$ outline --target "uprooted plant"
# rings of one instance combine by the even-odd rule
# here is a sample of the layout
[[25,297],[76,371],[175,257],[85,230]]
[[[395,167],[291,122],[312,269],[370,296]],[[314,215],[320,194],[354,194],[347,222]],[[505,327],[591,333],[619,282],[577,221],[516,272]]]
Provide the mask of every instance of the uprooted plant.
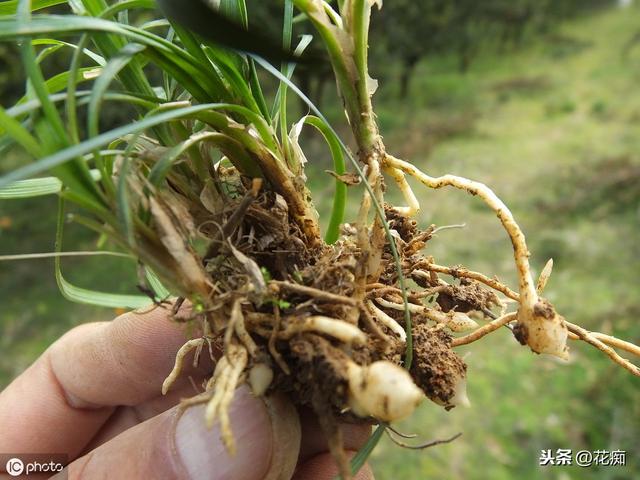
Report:
[[[551,273],[551,261],[535,283],[531,273],[524,235],[507,206],[484,184],[456,176],[432,177],[386,151],[371,103],[376,84],[369,76],[367,60],[370,9],[383,3],[370,0],[341,0],[337,10],[322,0],[284,1],[284,51],[291,47],[294,6],[301,12],[296,21],[311,21],[328,54],[357,149],[353,156],[319,112],[301,118],[290,128],[287,118],[287,92],[303,96],[289,80],[294,66],[286,57],[280,72],[259,57],[223,48],[198,29],[191,31],[168,1],[162,2],[170,18],[131,22],[137,10],[155,8],[151,0],[130,0],[109,5],[103,0],[70,1],[71,15],[32,14],[32,10],[65,2],[5,2],[16,14],[0,18],[0,39],[18,39],[28,77],[27,94],[14,108],[0,111],[4,148],[15,142],[38,160],[0,179],[3,198],[59,193],[60,209],[57,248],[61,250],[64,202],[73,202],[85,212],[73,214],[72,220],[91,228],[139,261],[141,287],[151,293],[158,308],[172,308],[176,320],[196,325],[200,334],[183,345],[161,391],[168,392],[187,358],[197,362],[203,350],[223,352],[202,392],[185,404],[206,403],[206,423],[219,422],[223,440],[232,453],[236,448],[227,410],[240,383],[249,383],[255,395],[285,392],[297,404],[314,408],[345,479],[367,458],[358,454],[351,470],[341,445],[338,421],[367,422],[380,425],[363,453],[367,454],[389,424],[409,416],[425,396],[448,409],[466,402],[466,365],[453,348],[476,341],[503,326],[511,328],[516,339],[536,352],[568,358],[567,339],[587,341],[637,376],[640,370],[613,349],[640,355],[638,346],[567,322],[541,294]],[[406,177],[433,189],[452,187],[477,197],[493,210],[511,240],[519,283],[516,292],[494,278],[456,266],[442,266],[424,252],[437,228],[420,228],[414,219],[421,206]],[[304,125],[315,127],[325,137],[335,164],[336,190],[333,209],[324,238],[306,183],[304,154],[298,139]],[[65,281],[56,258],[56,275],[62,291],[70,299],[107,305],[140,306],[140,299],[81,290]],[[136,106],[139,118],[129,124],[100,133],[100,110],[106,101]],[[68,47],[74,50],[69,70],[45,81],[39,65],[48,56]],[[365,187],[355,222],[342,221],[347,185],[359,177]],[[221,1],[216,10],[198,10],[216,20],[222,11],[247,29],[248,17],[244,0]],[[268,106],[256,71],[259,65],[279,79],[273,107]],[[407,206],[385,204],[385,179],[400,189]],[[161,82],[153,86],[144,72],[152,64],[162,73]],[[86,106],[86,129],[79,129],[79,109]],[[22,180],[49,169],[56,177]],[[305,35],[294,50],[300,55],[310,41]],[[345,173],[344,158],[351,160],[356,174]],[[75,44],[48,37],[80,36]],[[518,308],[508,313],[507,298]],[[180,309],[186,299],[192,308]],[[178,299],[168,303],[169,292]]]

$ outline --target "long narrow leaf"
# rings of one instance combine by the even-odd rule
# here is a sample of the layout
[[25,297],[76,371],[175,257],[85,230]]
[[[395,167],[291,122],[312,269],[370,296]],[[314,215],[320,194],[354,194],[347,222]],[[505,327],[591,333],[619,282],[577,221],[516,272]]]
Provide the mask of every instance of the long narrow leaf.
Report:
[[[340,225],[343,223],[347,196],[347,186],[340,180],[336,179],[332,210],[328,227],[325,236],[325,242],[329,244],[335,243],[339,237],[340,229]],[[345,163],[342,149],[338,138],[333,131],[321,118],[308,115],[304,119],[306,123],[318,129],[325,139],[329,146],[334,165],[334,170],[336,174],[341,175],[345,173]]]
[[351,460],[351,472],[354,478],[364,465],[370,455],[379,442],[385,430],[386,426],[381,424],[374,431],[367,441]]
[[156,296],[161,299],[165,299],[169,297],[171,293],[162,283],[159,279],[157,275],[149,267],[145,267],[145,275],[148,283],[151,288]]
[[[71,43],[62,41],[55,39],[46,38],[44,39],[35,39],[31,42],[34,46],[47,45],[61,47],[67,47],[75,50],[79,50],[79,46]],[[97,54],[89,49],[85,48],[80,48],[81,52],[93,60],[97,65],[101,66],[105,65],[106,61],[101,55]],[[39,63],[43,60],[41,52],[38,57]]]
[[[53,6],[67,3],[67,0],[32,0],[31,5],[31,10],[32,12]],[[11,0],[9,1],[4,1],[0,3],[0,15],[11,15],[16,13],[17,7],[20,1],[16,0]]]
[[[74,285],[67,281],[63,276],[61,270],[61,260],[60,256],[55,256],[55,273],[56,281],[60,290],[64,297],[73,302],[115,308],[140,308],[146,306],[150,303],[150,298],[139,295],[125,295],[108,293],[85,289]],[[60,199],[59,203],[55,247],[55,252],[62,252],[62,243],[64,227],[64,200]]]
[[130,134],[134,134],[164,123],[218,107],[221,104],[204,104],[195,106],[186,107],[164,112],[124,126],[116,128],[80,143],[62,150],[0,177],[0,187],[19,180],[41,173],[92,151]]
[[[44,177],[31,179],[20,180],[0,188],[0,199],[20,199],[29,198],[59,193],[62,189],[62,183],[57,177]],[[91,170],[92,176],[96,181],[100,179],[100,173],[96,170]]]
[[18,199],[35,197],[58,193],[62,187],[62,183],[57,177],[47,177],[43,178],[21,180],[0,188],[0,199]]
[[0,106],[0,134],[6,133],[10,136],[26,150],[30,154],[35,157],[39,157],[42,152],[38,142],[21,124],[21,123],[12,117]]

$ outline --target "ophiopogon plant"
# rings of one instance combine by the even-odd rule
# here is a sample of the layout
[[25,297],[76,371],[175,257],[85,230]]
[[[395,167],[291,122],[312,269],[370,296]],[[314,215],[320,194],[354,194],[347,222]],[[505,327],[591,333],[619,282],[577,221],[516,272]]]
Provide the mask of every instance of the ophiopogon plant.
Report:
[[[0,2],[0,40],[18,42],[27,78],[25,95],[13,108],[0,108],[1,149],[20,148],[34,160],[0,178],[0,199],[58,194],[59,212],[55,274],[62,293],[71,300],[99,305],[138,308],[150,303],[148,296],[111,294],[80,288],[66,281],[60,270],[66,202],[77,205],[72,219],[108,239],[112,254],[130,255],[140,263],[140,285],[153,298],[155,308],[170,308],[177,320],[198,325],[199,336],[184,343],[161,391],[166,392],[179,375],[186,357],[194,351],[195,363],[203,349],[223,351],[203,392],[184,404],[205,403],[207,423],[219,421],[224,441],[230,451],[236,450],[227,412],[237,385],[248,381],[256,396],[284,391],[296,404],[311,406],[319,416],[344,479],[359,469],[389,424],[410,415],[425,396],[446,408],[466,403],[466,365],[453,349],[478,340],[501,327],[511,328],[516,339],[536,352],[568,358],[567,339],[584,340],[637,376],[640,370],[615,352],[614,348],[638,355],[638,346],[601,333],[590,332],[565,320],[541,295],[552,269],[549,261],[536,283],[530,271],[525,237],[508,208],[486,185],[454,175],[432,177],[385,150],[371,100],[376,84],[368,74],[367,54],[370,13],[383,2],[368,0],[339,0],[337,8],[322,0],[283,1],[283,48],[260,35],[245,33],[250,19],[244,0],[159,2],[168,19],[155,15],[152,0],[126,0],[110,4],[103,0],[25,0]],[[420,228],[414,219],[421,205],[405,177],[409,176],[431,189],[454,187],[477,197],[493,210],[512,243],[519,284],[515,291],[493,277],[465,269],[440,265],[423,251],[437,228]],[[327,52],[357,149],[353,154],[318,110],[290,80],[296,63],[315,64],[303,55],[310,36],[293,43],[294,22],[311,22]],[[333,157],[336,183],[333,207],[324,235],[305,180],[305,156],[297,138],[305,125],[320,131]],[[337,428],[338,421],[366,422],[380,425],[349,468]],[[112,129],[101,128],[105,104],[124,104],[136,111],[134,120]],[[365,187],[356,219],[344,224],[347,185],[360,181]],[[40,65],[47,57],[70,50],[69,68],[45,79]],[[291,92],[303,99],[313,113],[289,122],[286,100]],[[406,206],[395,206],[384,202],[385,178],[402,193]],[[259,68],[276,78],[274,91],[263,93]],[[34,11],[66,4],[71,10],[61,16]],[[264,59],[282,61],[279,71]],[[347,173],[344,161],[350,161],[354,173]],[[179,309],[186,299],[191,308]]]

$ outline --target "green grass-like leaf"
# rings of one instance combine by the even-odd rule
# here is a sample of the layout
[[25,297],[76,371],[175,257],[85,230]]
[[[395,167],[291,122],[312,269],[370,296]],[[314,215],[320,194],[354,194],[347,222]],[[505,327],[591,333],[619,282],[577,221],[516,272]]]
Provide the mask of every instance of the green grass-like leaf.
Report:
[[106,145],[127,135],[138,133],[155,126],[174,120],[191,116],[220,106],[220,104],[204,104],[200,105],[185,107],[163,112],[136,122],[122,126],[86,140],[79,144],[71,146],[7,174],[0,178],[0,187],[7,185],[17,180],[21,180],[48,170]]
[[4,187],[0,188],[0,199],[20,199],[29,198],[59,193],[62,188],[62,183],[57,177],[44,177],[17,181]]
[[[61,292],[64,297],[73,302],[113,308],[141,308],[150,304],[150,298],[139,295],[127,295],[107,293],[83,288],[73,285],[64,278],[61,271],[61,256],[56,256],[54,261],[56,281]],[[64,200],[61,198],[59,202],[55,246],[55,252],[62,252],[62,244],[64,228]]]
[[147,281],[157,298],[162,300],[167,298],[171,296],[171,292],[165,287],[154,272],[149,267],[145,267],[145,276]]
[[[347,186],[337,178],[334,185],[336,185],[333,200],[333,204],[330,219],[324,239],[329,244],[335,243],[339,237],[340,233],[340,226],[344,220],[345,211],[347,196]],[[329,146],[334,165],[334,170],[338,175],[345,174],[345,164],[343,152],[339,139],[331,127],[324,121],[318,117],[308,115],[303,119],[306,123],[316,128],[323,136]]]
[[21,123],[11,116],[0,106],[0,134],[6,134],[18,143],[31,155],[38,158],[42,153],[40,145],[36,139],[31,134]]
[[[53,6],[64,4],[68,2],[65,0],[32,0],[30,9],[32,12]],[[11,0],[7,1],[0,2],[0,15],[11,15],[16,13],[19,2],[19,0]]]
[[385,431],[386,425],[380,424],[374,431],[367,441],[351,460],[351,471],[354,477],[364,465],[374,449],[376,447]]

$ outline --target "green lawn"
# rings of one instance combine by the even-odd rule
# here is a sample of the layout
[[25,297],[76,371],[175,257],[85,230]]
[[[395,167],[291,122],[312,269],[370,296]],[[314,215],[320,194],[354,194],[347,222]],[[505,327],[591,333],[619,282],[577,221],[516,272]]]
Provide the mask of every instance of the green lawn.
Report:
[[[410,99],[398,106],[393,82],[384,83],[374,99],[389,152],[419,164],[432,175],[454,173],[481,181],[492,187],[511,208],[528,236],[532,263],[537,272],[551,256],[556,264],[546,294],[571,322],[639,342],[640,229],[640,44],[623,59],[622,47],[640,28],[640,8],[623,11],[613,10],[576,20],[548,37],[521,48],[480,57],[465,76],[458,73],[451,58],[437,58],[421,63],[413,80]],[[385,439],[372,456],[377,479],[624,479],[640,477],[640,382],[585,344],[572,344],[572,357],[568,364],[535,355],[518,345],[506,329],[464,350],[469,367],[469,394],[473,407],[447,412],[426,401],[415,416],[399,425],[400,430],[418,434],[421,442],[464,432],[455,443],[424,451],[403,450]],[[52,260],[0,263],[0,386],[4,385],[62,332],[78,322],[111,318],[115,312],[70,304],[59,295],[55,285]],[[422,224],[467,224],[463,230],[445,230],[426,247],[440,264],[459,264],[494,275],[514,285],[511,245],[494,215],[477,199],[456,191],[429,191],[414,186],[423,206]],[[0,254],[53,251],[55,201],[47,198],[21,202],[0,202]],[[135,277],[132,265],[95,259],[65,259],[64,270],[69,279],[86,288],[135,292]],[[618,449],[627,450],[627,468],[537,467],[541,449],[570,448],[574,450]],[[331,186],[322,171],[328,166],[319,161],[309,167],[312,187],[322,200],[318,210],[326,213]],[[93,236],[69,227],[67,249],[96,248]],[[351,209],[356,208],[356,191],[351,195]],[[11,159],[1,159],[0,167],[7,168]]]

